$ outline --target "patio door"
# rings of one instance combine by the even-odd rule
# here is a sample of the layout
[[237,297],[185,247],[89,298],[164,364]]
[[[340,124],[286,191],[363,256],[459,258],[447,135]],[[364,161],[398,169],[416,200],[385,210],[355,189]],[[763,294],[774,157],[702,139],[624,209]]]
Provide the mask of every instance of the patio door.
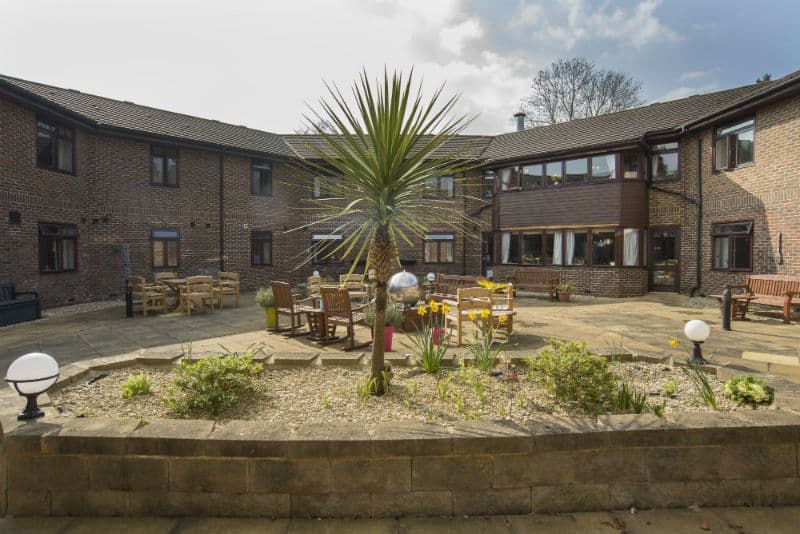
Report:
[[679,292],[680,250],[680,233],[678,227],[658,227],[650,229],[648,242],[649,246],[649,267],[650,291],[664,291]]

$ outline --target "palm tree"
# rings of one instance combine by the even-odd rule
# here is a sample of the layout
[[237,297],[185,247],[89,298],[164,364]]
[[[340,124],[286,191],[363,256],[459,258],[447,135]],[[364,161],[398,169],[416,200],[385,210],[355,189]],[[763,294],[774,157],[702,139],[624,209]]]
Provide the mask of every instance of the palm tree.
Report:
[[[321,182],[327,197],[317,203],[317,212],[308,226],[324,225],[345,238],[324,252],[329,256],[336,255],[352,260],[351,272],[359,260],[366,259],[365,272],[374,269],[376,287],[371,376],[377,394],[383,394],[382,372],[384,368],[384,320],[387,303],[387,282],[391,272],[398,266],[398,241],[404,241],[413,246],[412,236],[418,239],[428,231],[428,223],[435,217],[436,223],[464,232],[468,222],[477,223],[450,203],[437,202],[422,193],[431,178],[462,173],[475,165],[447,143],[470,122],[466,116],[450,118],[458,96],[442,100],[443,85],[425,101],[421,86],[413,83],[413,70],[408,76],[395,72],[390,76],[385,70],[384,77],[372,84],[364,71],[352,87],[352,104],[335,85],[326,84],[329,98],[320,99],[320,110],[304,118],[316,135],[310,137],[308,146],[318,158],[308,164],[319,174],[340,177]],[[463,181],[460,175],[454,181]]]

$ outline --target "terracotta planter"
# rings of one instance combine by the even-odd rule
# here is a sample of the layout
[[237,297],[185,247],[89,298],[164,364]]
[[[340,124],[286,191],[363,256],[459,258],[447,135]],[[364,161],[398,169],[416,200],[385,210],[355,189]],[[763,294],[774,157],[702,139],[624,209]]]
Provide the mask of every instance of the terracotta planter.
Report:
[[560,292],[558,294],[558,300],[562,302],[569,302],[570,300],[570,293],[566,293]]
[[433,341],[434,345],[439,345],[441,341],[443,341],[446,335],[445,328],[441,327],[437,327],[432,329],[432,333]]
[[392,344],[394,328],[393,326],[384,326],[384,352],[392,352]]
[[269,330],[275,330],[277,327],[277,316],[275,307],[268,307],[264,308],[266,323],[266,328]]

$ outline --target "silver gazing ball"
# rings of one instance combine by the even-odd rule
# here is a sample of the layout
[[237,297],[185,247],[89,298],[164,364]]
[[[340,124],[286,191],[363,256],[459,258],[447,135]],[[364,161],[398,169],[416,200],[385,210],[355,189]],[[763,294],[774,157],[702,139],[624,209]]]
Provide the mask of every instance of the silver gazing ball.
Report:
[[412,273],[404,271],[395,274],[389,279],[387,289],[388,294],[391,301],[402,303],[406,308],[413,307],[417,303],[420,297],[420,291],[418,278]]

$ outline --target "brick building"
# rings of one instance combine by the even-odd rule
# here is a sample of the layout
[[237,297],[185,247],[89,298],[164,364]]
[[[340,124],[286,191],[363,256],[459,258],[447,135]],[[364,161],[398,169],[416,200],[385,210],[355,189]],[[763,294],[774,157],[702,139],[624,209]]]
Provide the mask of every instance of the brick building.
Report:
[[[652,290],[712,293],[724,284],[742,281],[748,272],[800,275],[800,177],[792,158],[800,148],[800,71],[781,79],[585,119],[495,136],[460,136],[447,145],[454,155],[476,161],[480,169],[455,178],[439,177],[431,182],[442,203],[465,211],[480,222],[460,230],[434,224],[417,248],[401,245],[401,262],[413,272],[492,273],[501,280],[514,269],[557,269],[582,293],[630,297]],[[314,136],[279,135],[7,77],[0,76],[0,281],[39,292],[45,307],[120,297],[126,257],[134,274],[173,270],[183,275],[229,270],[241,273],[244,287],[253,289],[276,278],[300,282],[313,270],[332,274],[346,270],[345,263],[322,259],[301,265],[313,247],[338,238],[333,228],[287,232],[308,220],[310,200],[321,194],[320,178],[304,166]]]

